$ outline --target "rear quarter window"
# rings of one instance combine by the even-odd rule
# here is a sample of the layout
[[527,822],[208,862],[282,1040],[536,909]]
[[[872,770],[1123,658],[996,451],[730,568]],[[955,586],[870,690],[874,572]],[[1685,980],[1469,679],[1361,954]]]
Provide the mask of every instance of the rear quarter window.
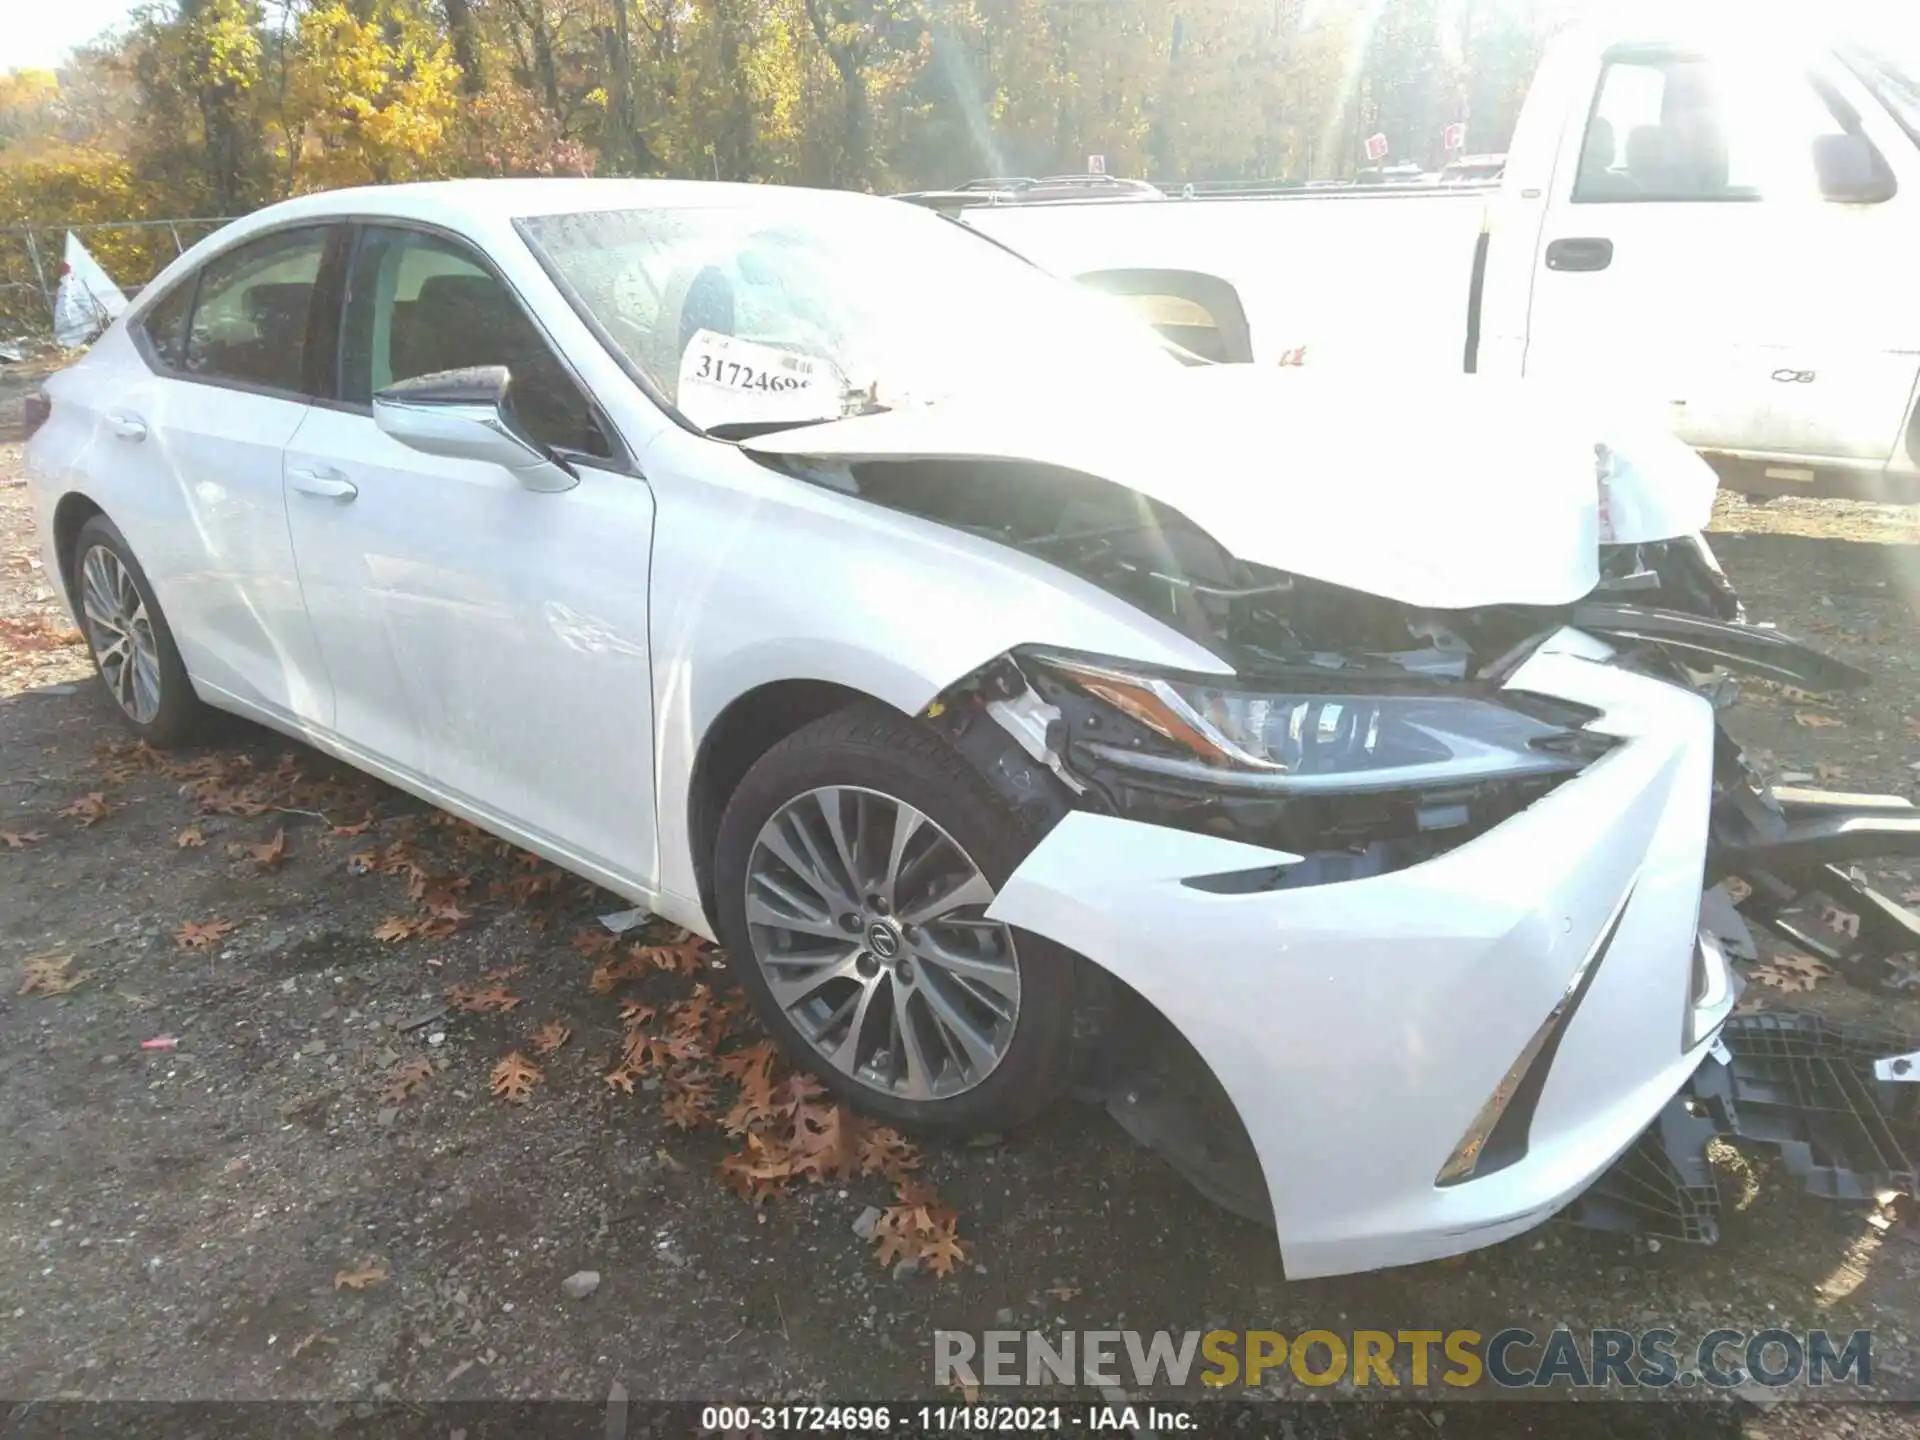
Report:
[[183,369],[187,320],[192,304],[197,275],[188,275],[177,282],[139,317],[136,326],[152,358],[168,369]]

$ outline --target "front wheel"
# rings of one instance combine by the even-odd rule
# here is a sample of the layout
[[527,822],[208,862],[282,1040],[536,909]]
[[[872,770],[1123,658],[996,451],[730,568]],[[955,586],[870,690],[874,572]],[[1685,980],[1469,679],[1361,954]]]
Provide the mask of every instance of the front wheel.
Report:
[[1061,1094],[1068,1080],[1073,1012],[1073,957],[1048,942],[985,917],[986,908],[1034,843],[972,767],[932,731],[876,703],[859,705],[817,721],[773,748],[747,773],[723,816],[715,858],[719,930],[757,1014],[793,1058],[854,1106],[913,1128],[956,1131],[1005,1129],[1030,1118]]
[[97,670],[128,728],[152,746],[167,748],[208,738],[216,714],[195,696],[187,672],[148,579],[119,530],[104,515],[95,515],[80,528],[71,558],[74,600]]

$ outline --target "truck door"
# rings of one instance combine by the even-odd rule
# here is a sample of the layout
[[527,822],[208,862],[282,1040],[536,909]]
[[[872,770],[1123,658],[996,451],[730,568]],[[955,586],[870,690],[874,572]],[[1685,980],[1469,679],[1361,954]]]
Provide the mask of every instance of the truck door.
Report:
[[[1609,51],[1599,64],[1590,112],[1564,135],[1534,266],[1524,373],[1574,381],[1593,394],[1642,398],[1688,442],[1703,449],[1878,467],[1896,449],[1920,365],[1920,300],[1910,282],[1912,225],[1920,192],[1903,140],[1848,74],[1809,71],[1806,61],[1636,46]],[[1880,186],[1856,187],[1846,202],[1825,198],[1815,155],[1849,145]],[[1886,155],[1897,154],[1912,182],[1902,194]]]

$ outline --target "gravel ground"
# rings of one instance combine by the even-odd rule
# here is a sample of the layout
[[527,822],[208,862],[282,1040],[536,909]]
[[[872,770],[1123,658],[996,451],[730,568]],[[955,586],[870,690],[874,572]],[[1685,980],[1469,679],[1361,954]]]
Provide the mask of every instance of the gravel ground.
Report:
[[[1531,1329],[1870,1326],[1883,1382],[1916,1394],[1920,1248],[1875,1229],[1864,1212],[1812,1200],[1758,1158],[1714,1248],[1661,1245],[1553,1226],[1462,1260],[1334,1281],[1285,1282],[1270,1234],[1218,1212],[1096,1112],[1071,1105],[1021,1135],[926,1151],[922,1173],[957,1212],[967,1258],[946,1279],[879,1266],[854,1222],[890,1196],[878,1178],[807,1187],[764,1207],[744,1204],[714,1178],[730,1142],[710,1127],[682,1134],[644,1086],[625,1096],[600,1081],[620,1042],[620,1017],[571,939],[619,904],[278,738],[247,728],[185,770],[133,754],[38,568],[12,435],[25,372],[0,368],[0,830],[24,838],[0,857],[0,1396],[159,1400],[601,1399],[617,1381],[637,1398],[914,1397],[930,1395],[931,1331],[938,1328]],[[1838,788],[1916,793],[1918,512],[1796,500],[1755,508],[1727,501],[1714,543],[1752,611],[1875,671],[1873,689],[1829,706],[1755,689],[1732,713],[1733,728],[1778,773],[1816,773]],[[417,913],[401,878],[365,861],[396,842],[429,873],[469,878],[457,932],[443,939],[376,940],[383,920]],[[1743,1404],[1716,1417],[1749,1436],[1906,1433],[1906,1417],[1888,1411]],[[489,1070],[552,1020],[572,1030],[525,1106],[491,1097]],[[1443,1419],[1416,1405],[1353,1405],[1328,1425],[1428,1437]],[[1920,1025],[1920,1002],[1870,1000],[1832,980],[1792,1003]],[[502,972],[520,1003],[508,1013],[445,1012],[446,988]],[[204,813],[191,791],[213,769],[275,805],[255,815]],[[17,993],[31,956],[71,952],[67,994]],[[403,1100],[382,1093],[406,1061],[428,1076]],[[527,904],[499,892],[521,875],[553,884]],[[657,976],[639,989],[661,1000],[688,992],[686,978]],[[181,926],[229,923],[202,948],[182,948]],[[1519,1425],[1567,1434],[1564,1405]],[[602,1278],[578,1299],[562,1283],[584,1269]]]

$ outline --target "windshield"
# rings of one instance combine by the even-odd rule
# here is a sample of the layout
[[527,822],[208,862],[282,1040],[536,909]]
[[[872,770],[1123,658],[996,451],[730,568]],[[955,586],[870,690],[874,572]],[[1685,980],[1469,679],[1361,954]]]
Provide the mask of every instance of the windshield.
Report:
[[1057,390],[1179,365],[1153,331],[1112,302],[1053,278],[971,232],[914,206],[793,198],[778,203],[587,212],[527,218],[520,227],[584,309],[659,392],[700,428],[731,436],[988,390]]
[[1890,42],[1884,37],[1870,44],[1854,44],[1842,48],[1843,58],[1893,115],[1916,145],[1920,145],[1920,38],[1908,38],[1901,42]]

